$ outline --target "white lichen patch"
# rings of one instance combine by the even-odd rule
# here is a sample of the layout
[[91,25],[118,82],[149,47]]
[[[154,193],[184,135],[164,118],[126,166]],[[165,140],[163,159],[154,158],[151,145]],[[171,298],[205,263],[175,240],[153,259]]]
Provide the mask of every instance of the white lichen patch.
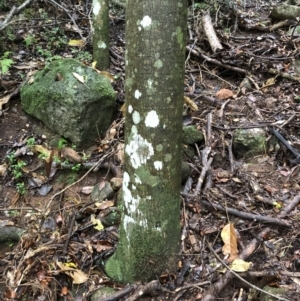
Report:
[[161,151],[163,150],[163,145],[162,144],[158,144],[156,147],[156,150],[160,152]]
[[166,154],[164,157],[164,162],[170,162],[172,159],[172,155],[170,154]]
[[162,68],[163,64],[161,60],[159,59],[157,59],[154,64],[154,67],[160,69],[158,68]]
[[132,125],[131,130],[132,135],[133,134],[137,134],[138,132],[138,130],[136,126],[134,125]]
[[154,128],[158,126],[159,124],[159,118],[155,110],[151,110],[151,111],[147,113],[147,115],[145,119],[145,124],[147,127],[151,127]]
[[156,170],[161,170],[163,165],[162,161],[154,161],[154,166]]
[[150,26],[152,22],[152,20],[147,14],[146,17],[145,15],[140,23],[140,25],[144,28]]
[[129,144],[126,145],[125,150],[125,151],[130,158],[130,162],[133,168],[137,168],[147,163],[147,162],[154,154],[154,152],[152,144],[150,143],[140,135],[138,134],[134,134]]
[[147,219],[143,218],[145,219],[142,219],[139,221],[139,225],[144,228],[148,228]]
[[134,96],[137,100],[138,99],[140,98],[142,94],[139,90],[135,90]]
[[127,215],[124,216],[123,224],[126,235],[127,240],[128,242],[130,241],[131,233],[133,231],[129,231],[132,229],[132,225],[134,225],[136,223],[134,219],[131,217]]
[[128,214],[130,214],[134,212],[136,212],[140,199],[140,198],[138,195],[136,198],[132,196],[132,194],[129,186],[130,184],[130,177],[128,173],[126,172],[124,172],[123,177],[123,190],[124,200],[124,204],[127,210]]
[[97,45],[99,49],[105,49],[107,47],[106,43],[105,43],[102,41],[100,41],[100,43],[99,41]]
[[97,16],[101,8],[101,6],[99,2],[99,0],[93,0],[93,13],[96,17]]
[[140,115],[138,111],[134,111],[132,115],[133,122],[136,124],[138,124],[140,121]]
[[152,88],[153,80],[149,79],[147,80],[148,88]]
[[131,114],[133,110],[133,109],[132,105],[129,105],[128,108],[128,112]]

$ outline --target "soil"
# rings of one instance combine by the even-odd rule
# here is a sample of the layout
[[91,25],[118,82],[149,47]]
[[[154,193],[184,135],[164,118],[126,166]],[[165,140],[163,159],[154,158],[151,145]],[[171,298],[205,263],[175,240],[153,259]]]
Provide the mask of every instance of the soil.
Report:
[[[272,133],[272,128],[281,133],[296,150],[300,149],[299,130],[299,116],[300,106],[296,100],[299,93],[299,75],[295,73],[292,62],[299,54],[299,42],[292,42],[285,29],[271,33],[262,32],[255,28],[247,31],[241,27],[234,31],[234,19],[229,20],[232,32],[226,35],[221,24],[226,25],[224,11],[216,29],[224,48],[219,54],[213,54],[201,28],[200,11],[189,12],[190,40],[187,47],[196,46],[197,53],[187,52],[185,84],[185,95],[193,100],[198,107],[196,112],[185,106],[185,121],[194,125],[210,139],[196,146],[199,154],[192,158],[186,154],[185,159],[191,169],[192,187],[182,196],[182,240],[177,273],[160,275],[157,283],[136,288],[131,294],[113,300],[135,300],[135,293],[142,290],[147,293],[143,300],[251,300],[259,300],[260,293],[257,288],[286,288],[284,300],[299,300],[300,255],[299,166],[291,163],[295,157]],[[110,181],[122,167],[122,162],[117,155],[117,147],[123,140],[123,118],[121,112],[112,126],[116,134],[104,141],[103,137],[92,147],[83,151],[88,157],[86,163],[95,163],[101,160],[102,168],[97,171],[86,174],[86,170],[56,169],[49,178],[49,167],[39,155],[28,148],[22,153],[28,139],[33,137],[36,144],[59,153],[59,137],[48,129],[38,120],[27,115],[22,109],[18,93],[3,106],[0,117],[0,165],[7,165],[7,170],[0,178],[0,220],[7,226],[13,225],[26,230],[26,234],[15,246],[13,250],[2,250],[0,256],[0,271],[6,281],[0,296],[0,300],[51,300],[52,294],[59,295],[69,301],[78,286],[72,286],[71,278],[64,273],[56,274],[49,272],[57,261],[73,262],[81,269],[89,272],[89,280],[83,287],[89,295],[95,288],[105,285],[116,288],[121,292],[127,288],[111,281],[104,273],[102,264],[113,252],[117,242],[118,230],[116,224],[100,232],[88,226],[91,214],[101,214],[101,209],[90,203],[90,195],[81,192],[98,183]],[[124,100],[124,12],[115,5],[111,11],[111,66],[110,73],[119,77],[113,85],[118,93],[116,105],[120,108]],[[18,68],[35,60],[40,69],[45,64],[35,46],[28,49],[18,39],[5,45],[12,50],[16,63],[14,67],[5,78],[5,83],[12,82],[11,87],[1,83],[0,100],[18,88],[29,70]],[[266,153],[245,158],[231,148],[233,132],[236,128],[262,127],[269,141],[276,141],[266,145]],[[229,272],[224,275],[226,259],[221,251],[224,245],[223,230],[229,222],[234,226],[229,235],[236,236],[238,253],[247,263],[251,262],[251,267],[238,274],[256,289]],[[207,145],[213,161],[205,176],[203,188],[194,195],[201,173],[205,168],[204,151]],[[25,194],[17,188],[20,182],[13,173],[14,167],[21,160],[27,164],[22,169],[21,181],[25,183]],[[247,8],[266,19],[271,8],[269,4],[259,7],[249,2]],[[240,86],[246,75],[228,68],[228,65],[246,70],[250,79],[251,89]],[[32,183],[33,179],[39,179],[44,186],[51,187],[50,191],[41,195]],[[40,39],[40,45],[45,52],[50,47],[43,37],[49,29],[43,29],[35,38]],[[79,38],[61,24],[60,31],[70,39]],[[271,68],[293,75],[293,79],[269,73]],[[234,97],[223,100],[215,95],[219,92],[233,92]],[[72,56],[72,48],[66,46],[58,51],[60,55]],[[53,8],[40,3],[41,7],[53,18]],[[13,152],[21,152],[12,165],[8,156]],[[79,21],[82,31],[88,35],[89,28],[86,22]],[[53,231],[45,230],[45,221],[56,224]],[[222,64],[217,65],[203,58],[204,53]],[[27,20],[23,23],[31,30],[34,20]],[[76,300],[87,300],[80,289]],[[255,23],[245,6],[244,13]],[[81,7],[79,2],[77,8],[69,5],[70,12]],[[21,61],[17,59],[22,51],[26,52]],[[90,41],[85,47],[85,51],[91,51]],[[294,204],[288,212],[283,213],[290,204]],[[211,293],[212,299],[203,299]],[[60,12],[60,17],[69,17]],[[208,122],[210,113],[213,121]],[[34,252],[28,256],[28,250]]]

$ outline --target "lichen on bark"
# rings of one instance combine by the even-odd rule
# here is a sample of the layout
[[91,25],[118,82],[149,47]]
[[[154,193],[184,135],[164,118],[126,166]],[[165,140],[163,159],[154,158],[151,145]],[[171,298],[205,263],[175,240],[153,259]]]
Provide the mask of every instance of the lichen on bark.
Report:
[[137,281],[148,281],[158,276],[165,271],[174,272],[179,251],[180,239],[180,197],[181,163],[182,117],[184,70],[186,29],[186,0],[171,1],[151,0],[128,0],[126,14],[126,81],[125,85],[126,107],[125,152],[123,191],[124,210],[120,227],[120,240],[116,252],[108,261],[106,265],[106,271],[109,276],[121,282],[130,283]]

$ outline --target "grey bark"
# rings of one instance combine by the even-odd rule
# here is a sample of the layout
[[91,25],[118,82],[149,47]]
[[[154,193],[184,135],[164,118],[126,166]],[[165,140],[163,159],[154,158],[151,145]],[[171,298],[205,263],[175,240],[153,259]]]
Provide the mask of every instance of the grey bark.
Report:
[[105,70],[108,69],[110,65],[109,50],[109,11],[108,0],[93,0],[93,31],[94,29],[93,36],[93,60],[97,62],[96,67],[101,70]]
[[187,15],[186,0],[128,0],[126,4],[126,82],[125,86],[126,104],[125,155],[123,185],[123,196],[124,210],[120,227],[120,241],[115,253],[106,265],[106,270],[109,276],[120,282],[131,283],[135,281],[147,281],[155,278],[165,271],[174,272],[177,263],[180,243],[180,189],[183,90]]

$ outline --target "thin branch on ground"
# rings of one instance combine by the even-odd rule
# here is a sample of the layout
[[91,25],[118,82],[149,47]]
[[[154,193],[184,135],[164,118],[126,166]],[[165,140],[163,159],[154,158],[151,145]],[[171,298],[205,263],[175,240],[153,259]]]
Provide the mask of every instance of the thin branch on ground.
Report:
[[66,9],[61,5],[55,1],[53,0],[46,0],[48,1],[53,5],[58,7],[67,13],[67,14],[74,25],[78,33],[83,41],[85,42],[86,39],[82,36],[81,31],[78,26],[74,19],[70,14],[67,9]]
[[10,11],[7,15],[5,19],[1,24],[0,22],[0,31],[1,31],[7,27],[14,16],[18,14],[34,1],[35,0],[26,0],[23,4],[18,7],[13,6]]
[[200,199],[200,203],[209,208],[212,209],[226,213],[226,212],[230,215],[236,216],[241,218],[244,219],[261,222],[263,223],[270,224],[289,228],[291,227],[287,222],[283,221],[278,218],[274,218],[267,216],[258,215],[249,213],[243,212],[240,210],[227,207],[226,208],[221,205],[217,204],[212,204],[207,201],[202,199],[201,201]]

